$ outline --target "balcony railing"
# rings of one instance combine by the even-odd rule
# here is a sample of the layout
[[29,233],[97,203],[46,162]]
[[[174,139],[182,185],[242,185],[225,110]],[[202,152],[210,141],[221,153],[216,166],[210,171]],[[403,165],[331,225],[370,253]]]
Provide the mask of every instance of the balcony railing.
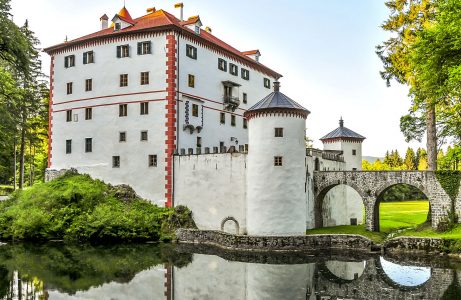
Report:
[[240,104],[240,102],[239,97],[230,96],[228,95],[224,95],[223,98],[224,107],[229,110],[235,111],[235,110]]

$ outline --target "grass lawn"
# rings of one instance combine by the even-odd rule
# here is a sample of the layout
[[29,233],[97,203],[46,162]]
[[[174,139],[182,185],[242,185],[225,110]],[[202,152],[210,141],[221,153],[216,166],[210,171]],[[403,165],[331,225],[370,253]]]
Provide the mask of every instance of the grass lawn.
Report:
[[[429,201],[406,201],[404,202],[384,202],[380,204],[380,232],[372,232],[366,231],[364,225],[353,226],[349,225],[307,230],[306,234],[357,234],[365,236],[376,242],[381,242],[391,233],[403,228],[411,228],[416,231],[418,226],[426,221],[429,205]],[[432,231],[430,227],[417,232],[422,236],[427,236],[426,232]],[[406,231],[399,234],[400,235],[408,235],[411,231]],[[461,235],[461,226],[457,234]]]

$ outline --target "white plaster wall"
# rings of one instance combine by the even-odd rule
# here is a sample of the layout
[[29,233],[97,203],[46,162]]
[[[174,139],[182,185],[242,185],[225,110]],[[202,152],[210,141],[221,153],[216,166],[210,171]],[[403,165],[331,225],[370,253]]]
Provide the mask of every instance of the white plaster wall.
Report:
[[174,298],[182,300],[191,299],[246,299],[247,290],[246,273],[247,264],[239,262],[235,262],[227,261],[217,256],[194,254],[192,263],[182,268],[174,268],[173,284],[174,294]]
[[[113,184],[130,184],[140,196],[162,205],[164,201],[165,135],[165,96],[166,82],[165,65],[166,61],[165,46],[165,36],[151,36],[89,47],[56,55],[55,59],[53,93],[52,150],[51,169],[65,169],[73,167],[92,176]],[[152,41],[152,54],[137,55],[137,41]],[[130,58],[116,58],[116,45],[130,44]],[[95,63],[83,65],[83,52],[94,50]],[[76,57],[76,66],[64,69],[64,57],[73,53]],[[148,85],[140,85],[140,72],[150,71],[150,80]],[[93,138],[93,153],[85,153],[84,149],[85,138]],[[140,115],[140,101],[149,101],[149,115]],[[119,117],[119,103],[128,103],[128,117]],[[158,167],[148,167],[148,154],[158,155]],[[119,74],[129,74],[128,87],[119,87]],[[66,113],[67,109],[72,109],[72,114],[77,116],[77,122],[66,122]],[[122,159],[120,168],[112,168],[112,156],[118,156]],[[85,92],[85,79],[93,78],[93,91]],[[93,120],[85,120],[85,107],[93,107]],[[65,154],[65,142],[68,138],[72,140],[72,154]],[[148,130],[148,141],[140,142],[140,130]],[[119,134],[122,130],[127,132],[127,142],[119,143]],[[66,95],[66,82],[73,82],[73,94]]]
[[222,220],[229,216],[234,218],[239,222],[240,234],[246,233],[246,169],[247,159],[246,154],[236,153],[232,154],[220,154],[195,155],[177,156],[174,157],[174,168],[175,172],[174,181],[175,185],[174,194],[174,205],[184,205],[191,209],[193,213],[193,217],[199,229],[203,229],[220,230]]
[[[248,130],[243,128],[243,113],[257,102],[272,92],[272,84],[275,79],[252,68],[244,65],[196,43],[181,37],[179,41],[179,82],[178,87],[180,92],[179,127],[179,148],[196,148],[196,136],[202,137],[202,147],[212,147],[219,146],[220,142],[224,142],[225,147],[248,144]],[[193,101],[203,107],[203,129],[199,134],[196,130],[193,134],[182,130],[185,119],[185,101]],[[226,124],[220,124],[220,114],[223,110],[223,100],[224,90],[222,82],[228,80],[240,84],[239,88],[234,88],[234,95],[240,97],[240,105],[234,112],[226,111]],[[197,48],[197,60],[186,57],[186,44],[190,44]],[[227,73],[218,69],[218,57],[227,60]],[[241,79],[241,70],[242,66],[250,71],[250,80]],[[231,62],[238,66],[239,70],[238,76],[231,75],[229,66]],[[188,74],[195,75],[195,88],[188,87]],[[265,88],[263,82],[265,77],[271,79],[271,88]],[[197,120],[191,117],[191,105],[189,119],[193,122],[202,122],[201,114]],[[236,125],[231,127],[231,114],[236,115]],[[248,94],[248,104],[243,104],[243,93]],[[231,140],[231,136],[237,138],[238,144]],[[195,101],[186,95],[196,96]]]
[[[249,136],[250,144],[248,158],[247,191],[247,230],[249,235],[301,235],[305,233],[306,225],[305,158],[305,119],[297,117],[291,117],[284,115],[255,117],[250,119]],[[277,126],[284,128],[284,137],[274,138],[274,130]],[[274,156],[283,156],[283,166],[274,166]]]
[[[343,152],[344,159],[346,163],[345,170],[353,170],[354,168],[359,171],[362,170],[362,143],[360,142],[340,141],[329,143],[324,143],[324,150],[339,150]],[[352,155],[352,150],[356,150],[356,155]]]

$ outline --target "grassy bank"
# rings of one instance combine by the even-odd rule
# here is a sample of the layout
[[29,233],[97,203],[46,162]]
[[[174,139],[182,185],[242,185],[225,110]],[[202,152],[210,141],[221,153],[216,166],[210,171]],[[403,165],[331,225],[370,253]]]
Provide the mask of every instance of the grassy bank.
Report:
[[[426,221],[429,205],[428,201],[406,201],[404,202],[384,202],[380,204],[380,232],[372,232],[366,231],[364,225],[352,226],[338,226],[308,230],[306,234],[358,234],[369,238],[378,243],[383,242],[391,233],[392,236],[399,235],[413,235],[410,233],[418,231],[418,226]],[[421,236],[430,236],[425,234],[431,233],[434,237],[442,234],[434,232],[430,228],[425,228],[425,231],[420,231]],[[406,230],[396,234],[397,231],[411,227],[412,230]],[[461,227],[459,233],[461,236]]]
[[67,174],[51,182],[37,184],[30,188],[13,193],[9,199],[0,203],[0,238],[4,240],[45,240],[62,239],[72,241],[105,242],[140,241],[154,241],[171,239],[175,229],[181,227],[194,227],[190,212],[187,208],[179,207],[172,209],[160,207],[138,197],[129,186],[112,186],[91,178],[87,175],[81,175],[69,172]]

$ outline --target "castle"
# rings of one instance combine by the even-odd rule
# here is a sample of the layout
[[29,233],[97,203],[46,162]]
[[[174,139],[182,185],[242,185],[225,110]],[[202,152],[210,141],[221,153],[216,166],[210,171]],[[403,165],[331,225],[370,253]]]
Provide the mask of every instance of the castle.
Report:
[[[100,18],[101,28],[97,32],[47,48],[46,52],[51,56],[49,146],[47,177],[51,179],[58,171],[72,168],[113,184],[129,184],[142,197],[165,206],[186,205],[192,210],[198,227],[202,229],[220,229],[240,234],[263,235],[297,235],[314,226],[313,188],[312,179],[314,170],[361,170],[361,147],[364,137],[346,128],[341,118],[339,127],[322,138],[324,150],[306,148],[305,124],[309,111],[282,93],[279,82],[281,75],[261,63],[259,50],[241,52],[213,35],[209,26],[204,29],[199,15],[183,21],[181,4],[181,17],[177,18],[164,10],[148,9],[146,15],[133,19],[125,6],[110,21],[106,14]],[[324,201],[324,226],[362,223],[362,202],[359,195],[344,186],[338,186],[329,192]]]

